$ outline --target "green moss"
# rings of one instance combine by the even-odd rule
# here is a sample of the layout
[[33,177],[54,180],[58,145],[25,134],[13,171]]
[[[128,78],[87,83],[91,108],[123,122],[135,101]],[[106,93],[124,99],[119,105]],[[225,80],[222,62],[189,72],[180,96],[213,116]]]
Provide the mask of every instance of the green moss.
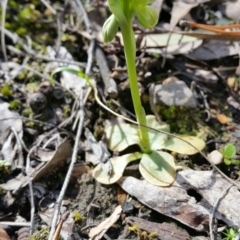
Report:
[[63,110],[64,115],[65,117],[69,117],[71,113],[71,107],[70,109],[69,105],[64,105]]
[[170,126],[171,132],[190,135],[195,134],[198,132],[198,123],[200,122],[201,114],[197,109],[188,108],[180,106],[179,107],[175,106],[158,106],[158,111],[163,121],[168,123]]
[[46,228],[45,228],[41,229],[42,230],[36,232],[31,236],[26,239],[28,240],[47,240],[49,235],[49,230]]
[[25,108],[23,111],[23,115],[24,117],[31,118],[31,117],[33,114],[32,110],[29,106],[29,108]]
[[84,221],[86,219],[80,212],[76,211],[75,210],[72,214],[72,217],[74,221],[79,223],[80,222]]
[[4,84],[4,85],[0,90],[1,94],[5,97],[12,97],[13,93],[9,84],[8,83]]
[[9,109],[14,110],[16,110],[20,108],[21,104],[21,102],[17,101],[11,101],[9,107]]

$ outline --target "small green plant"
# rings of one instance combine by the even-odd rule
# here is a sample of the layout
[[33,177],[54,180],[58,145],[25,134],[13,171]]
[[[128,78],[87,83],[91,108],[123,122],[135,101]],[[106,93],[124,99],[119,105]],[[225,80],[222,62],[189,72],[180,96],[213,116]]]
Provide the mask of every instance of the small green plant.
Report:
[[[111,41],[115,36],[120,28],[122,33],[127,69],[130,85],[131,94],[138,125],[123,123],[112,126],[105,129],[106,135],[108,142],[108,147],[110,150],[120,152],[132,145],[138,145],[142,151],[127,154],[116,157],[110,159],[111,169],[106,171],[106,168],[101,164],[97,165],[93,171],[93,177],[102,184],[111,184],[116,182],[122,177],[124,170],[129,163],[140,159],[139,169],[143,177],[149,182],[155,185],[162,186],[169,186],[175,180],[176,174],[176,169],[174,157],[170,153],[162,151],[163,149],[189,155],[194,154],[205,147],[205,142],[195,136],[185,136],[169,137],[168,133],[170,133],[169,125],[162,123],[160,124],[153,115],[146,116],[144,109],[142,106],[138,86],[135,62],[136,56],[136,46],[134,34],[132,26],[132,19],[135,14],[142,27],[151,28],[155,26],[158,20],[157,14],[154,8],[148,5],[153,1],[147,0],[108,0],[109,6],[112,14],[105,22],[103,28],[103,37],[105,42]],[[91,85],[90,80],[80,71],[67,67],[62,67],[55,70],[52,74],[51,79],[55,73],[65,70],[74,73],[83,78]]]
[[235,145],[234,145],[230,143],[228,143],[224,148],[219,151],[223,154],[224,162],[226,165],[230,165],[231,164],[236,165],[240,165],[240,160],[234,159],[233,159],[236,155],[236,149]]
[[226,232],[223,232],[224,237],[223,240],[234,240],[236,238],[237,234],[238,233],[236,229],[232,228],[229,228],[224,231]]
[[17,101],[11,101],[9,105],[9,109],[14,110],[16,110],[20,108],[21,104],[21,102]]
[[0,91],[3,96],[6,97],[12,97],[13,93],[9,84],[7,83],[5,84],[4,85],[1,89]]
[[72,214],[72,219],[73,217],[74,222],[80,222],[86,219],[83,215],[82,217],[82,214],[80,212],[76,211],[75,210]]
[[0,160],[0,171],[2,171],[8,173],[9,173],[10,167],[10,163],[8,161],[4,160]]

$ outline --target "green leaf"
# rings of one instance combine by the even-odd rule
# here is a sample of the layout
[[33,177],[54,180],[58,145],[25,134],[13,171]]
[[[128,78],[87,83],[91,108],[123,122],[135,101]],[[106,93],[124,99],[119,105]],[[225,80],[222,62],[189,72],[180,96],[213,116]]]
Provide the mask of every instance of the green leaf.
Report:
[[134,9],[134,7],[142,5],[145,6],[148,4],[149,4],[155,1],[156,0],[129,0],[129,4],[131,8],[132,6]]
[[231,158],[235,156],[236,154],[236,149],[235,145],[228,143],[230,144],[228,144],[225,146],[223,154],[225,158]]
[[[106,128],[105,133],[106,131],[106,135],[108,142],[108,147],[113,151],[121,151],[132,145],[136,144],[140,146],[141,144],[139,133],[138,126],[132,124],[122,123],[124,124],[119,124]],[[161,147],[168,138],[167,134],[162,133],[149,129],[148,131],[151,148],[151,150],[156,150],[161,149]],[[168,132],[169,132],[169,125],[157,122],[155,116],[153,115],[149,115],[146,117],[147,125],[148,126],[157,130],[162,130]]]
[[119,0],[108,0],[110,10],[111,10],[119,24],[119,25],[123,26],[128,24],[126,17],[123,12],[122,7]]
[[[149,139],[151,147],[151,150],[157,150],[161,149],[161,146],[168,140],[168,136],[166,134],[162,133],[149,129],[148,131],[149,135]],[[157,130],[161,130],[166,132],[170,132],[169,125],[164,123],[159,123],[154,115],[148,115],[146,118],[147,122],[147,126],[148,126]]]
[[142,158],[139,165],[139,169],[143,177],[150,183],[159,186],[167,186],[171,185],[174,181],[176,176],[176,171],[175,164],[173,156],[166,152],[158,151],[154,151],[150,154],[143,154]]
[[112,14],[105,22],[102,29],[103,38],[105,43],[112,41],[113,39],[116,35],[118,31],[119,25],[114,15]]
[[132,145],[136,144],[140,145],[140,140],[137,126],[136,126],[129,124],[124,123],[122,124],[118,124],[107,128],[105,131],[108,142],[108,148],[113,151],[121,151]]
[[231,160],[227,158],[224,158],[224,162],[226,165],[230,165],[231,164]]
[[112,184],[116,182],[122,177],[124,170],[129,163],[136,160],[140,159],[142,157],[142,153],[136,152],[135,153],[127,154],[122,156],[111,158],[110,161],[112,165],[112,171],[111,175],[107,174],[107,172],[103,169],[101,164],[98,164],[94,169],[92,173],[93,177],[99,182],[103,184]]
[[[190,155],[195,154],[200,151],[205,147],[205,142],[199,138],[192,136],[186,136],[176,135],[182,139],[180,139],[178,138],[172,137],[167,141],[163,144],[162,149],[164,149],[176,152],[182,154]],[[196,147],[196,150],[195,148],[191,146],[192,145]],[[187,142],[189,142],[191,144],[190,146]],[[180,140],[183,139],[184,141]]]
[[147,5],[147,6],[142,5],[134,8],[134,10],[139,22],[143,27],[148,28],[154,28],[158,21],[158,15],[156,11],[153,7]]
[[232,164],[237,166],[240,165],[240,160],[234,159],[232,159],[231,161],[231,165]]

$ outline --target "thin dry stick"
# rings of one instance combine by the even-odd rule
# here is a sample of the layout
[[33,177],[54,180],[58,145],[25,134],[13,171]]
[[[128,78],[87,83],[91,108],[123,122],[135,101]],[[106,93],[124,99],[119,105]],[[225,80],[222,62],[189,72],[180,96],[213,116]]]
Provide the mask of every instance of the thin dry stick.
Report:
[[31,223],[29,222],[12,222],[4,221],[0,221],[0,225],[1,227],[3,226],[7,226],[22,227],[30,227],[31,225]]
[[[3,29],[5,25],[6,11],[8,0],[2,0],[2,12],[1,25]],[[1,40],[2,50],[5,62],[9,61],[8,60],[6,51],[5,40],[5,32],[3,31],[1,31]]]
[[79,121],[78,129],[77,130],[77,134],[75,140],[74,148],[73,149],[73,153],[71,158],[71,162],[69,166],[67,174],[60,193],[55,206],[55,210],[51,225],[51,229],[48,240],[52,240],[54,235],[58,219],[62,203],[63,198],[65,194],[73,169],[75,163],[77,158],[78,149],[78,145],[82,131],[84,118],[84,113],[83,96],[83,92],[81,92],[81,96],[80,96],[82,105],[81,103],[80,107],[81,117]]
[[68,217],[69,216],[69,212],[68,211],[62,215],[60,221],[58,225],[55,233],[52,239],[53,240],[59,240],[60,236],[60,231],[61,233],[62,226],[64,222]]
[[30,156],[33,151],[36,147],[35,145],[33,148],[31,148],[27,156],[26,170],[28,182],[30,193],[30,203],[31,207],[30,222],[31,222],[30,229],[30,235],[32,235],[34,231],[34,217],[35,209],[33,193],[32,181],[30,177],[29,171],[30,163]]
[[87,32],[92,36],[88,51],[88,58],[87,65],[85,70],[85,74],[88,75],[89,75],[91,68],[93,60],[93,56],[95,44],[95,37],[92,32],[92,29],[91,24],[89,20],[88,16],[82,3],[80,0],[74,0],[76,7],[80,10],[75,12],[79,15],[81,12],[83,19],[83,20],[85,24]]
[[220,202],[223,198],[228,192],[233,185],[232,184],[228,187],[227,187],[220,197],[219,197],[214,205],[214,207],[212,212],[213,213],[209,215],[209,225],[210,239],[213,240],[214,240],[214,236],[212,227],[213,223],[213,219],[215,212],[216,211],[218,207]]
[[56,10],[50,5],[48,1],[44,0],[41,0],[42,3],[55,15],[56,15]]

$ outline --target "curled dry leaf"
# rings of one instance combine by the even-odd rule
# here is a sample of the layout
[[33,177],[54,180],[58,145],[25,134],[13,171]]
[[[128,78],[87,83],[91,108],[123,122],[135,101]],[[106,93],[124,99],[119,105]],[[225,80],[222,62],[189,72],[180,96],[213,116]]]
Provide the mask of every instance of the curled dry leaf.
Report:
[[[41,167],[35,169],[31,168],[30,175],[31,180],[36,180],[55,170],[56,170],[65,163],[70,156],[71,156],[72,152],[72,147],[68,139],[66,137],[59,145],[55,151],[54,155],[53,156],[46,164],[42,163]],[[8,190],[14,190],[14,192],[18,191],[20,188],[25,187],[28,183],[27,176],[20,173],[20,174],[13,179],[12,179],[7,182],[0,185],[3,189]]]

